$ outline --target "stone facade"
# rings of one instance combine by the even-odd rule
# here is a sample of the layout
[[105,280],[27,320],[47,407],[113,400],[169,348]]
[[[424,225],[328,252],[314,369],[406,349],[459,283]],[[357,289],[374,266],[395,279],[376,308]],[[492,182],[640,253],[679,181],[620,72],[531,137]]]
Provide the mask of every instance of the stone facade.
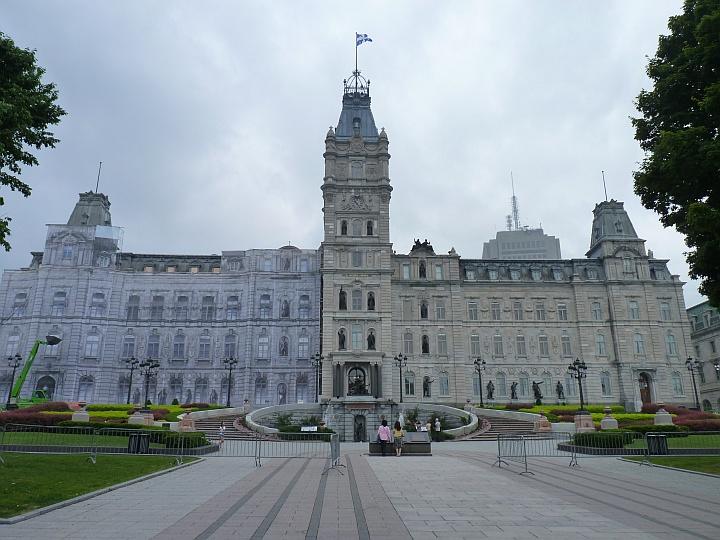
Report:
[[484,243],[482,259],[526,260],[553,259],[561,259],[560,241],[556,237],[545,234],[543,229],[522,228],[517,230],[497,231],[496,238]]
[[[0,351],[25,355],[34,340],[51,332],[64,338],[60,346],[42,348],[23,393],[42,387],[52,390],[55,398],[95,401],[125,401],[128,387],[125,358],[159,358],[161,369],[149,392],[153,402],[224,401],[227,389],[223,358],[238,358],[230,400],[237,405],[247,398],[254,406],[315,400],[315,371],[310,358],[319,349],[323,354],[320,399],[330,404],[345,438],[367,438],[382,414],[391,416],[401,396],[406,404],[458,404],[479,400],[481,390],[473,363],[479,357],[487,362],[481,391],[488,402],[488,382],[494,387],[490,401],[508,403],[514,382],[519,402],[532,402],[532,383],[537,381],[547,403],[578,401],[577,384],[566,376],[566,366],[578,357],[590,366],[584,389],[589,402],[618,403],[637,410],[643,402],[692,403],[692,389],[683,363],[691,350],[690,331],[679,278],[669,274],[666,262],[646,251],[620,201],[604,201],[595,206],[589,250],[585,258],[557,260],[464,259],[454,249],[438,255],[430,243],[417,241],[407,255],[394,252],[389,236],[391,187],[387,133],[376,128],[370,105],[369,87],[358,73],[345,85],[340,120],[325,136],[325,172],[322,184],[324,237],[319,250],[303,250],[290,246],[269,250],[225,251],[222,255],[180,256],[136,254],[121,251],[122,230],[111,225],[108,198],[101,194],[83,193],[67,225],[50,225],[44,252],[35,253],[29,268],[4,272],[0,289]],[[402,378],[394,359],[399,353],[407,357]],[[7,392],[9,372],[0,370],[0,389]],[[135,373],[133,401],[140,400],[140,377]]]
[[720,411],[720,313],[706,301],[687,310],[692,327],[692,332],[691,336],[694,350],[694,357],[702,364],[696,373],[696,380],[702,409],[708,411]]

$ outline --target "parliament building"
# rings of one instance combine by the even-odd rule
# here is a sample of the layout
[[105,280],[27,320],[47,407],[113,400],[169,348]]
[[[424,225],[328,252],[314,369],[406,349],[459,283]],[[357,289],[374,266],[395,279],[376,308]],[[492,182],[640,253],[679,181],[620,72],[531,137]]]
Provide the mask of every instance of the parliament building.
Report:
[[[339,122],[325,136],[325,171],[322,180],[324,236],[318,249],[293,247],[223,251],[221,255],[160,255],[122,251],[122,228],[112,226],[109,197],[95,192],[82,193],[66,224],[49,225],[44,250],[33,253],[29,267],[4,271],[0,288],[0,352],[25,359],[34,341],[49,334],[63,338],[58,345],[41,347],[22,394],[44,388],[54,399],[103,402],[141,402],[143,385],[136,369],[130,391],[128,360],[154,358],[161,366],[150,382],[149,399],[154,403],[227,401],[239,406],[246,400],[254,407],[319,401],[373,403],[412,403],[462,404],[479,401],[481,390],[486,402],[533,402],[532,383],[538,383],[545,403],[578,402],[578,383],[567,375],[567,366],[578,357],[589,367],[583,390],[589,403],[622,403],[631,411],[651,402],[692,404],[692,386],[684,363],[692,349],[681,281],[667,270],[667,261],[654,258],[637,233],[621,201],[600,201],[588,216],[589,248],[584,258],[569,259],[553,258],[511,257],[464,258],[453,250],[438,254],[428,240],[409,246],[392,246],[389,230],[392,188],[388,133],[375,127],[368,85],[357,70],[344,85]],[[0,397],[8,394],[11,372],[4,361],[0,366]],[[486,361],[481,389],[474,361]],[[238,360],[230,380],[223,359]],[[403,358],[402,378],[395,357]]]

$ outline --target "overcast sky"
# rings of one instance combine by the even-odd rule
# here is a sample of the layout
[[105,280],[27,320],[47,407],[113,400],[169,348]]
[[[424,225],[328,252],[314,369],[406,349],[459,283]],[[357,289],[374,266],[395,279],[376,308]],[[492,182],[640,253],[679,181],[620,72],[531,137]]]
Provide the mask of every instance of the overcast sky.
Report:
[[[604,168],[610,197],[623,201],[637,231],[658,258],[668,258],[671,271],[688,282],[683,236],[663,228],[653,212],[643,209],[632,189],[632,172],[643,157],[630,123],[635,95],[650,85],[644,69],[670,16],[681,12],[681,0],[590,1],[354,2],[146,1],[125,2],[4,0],[0,6],[0,29],[22,46],[37,49],[38,60],[60,91],[60,104],[69,112],[55,131],[61,141],[55,149],[40,152],[40,166],[25,170],[24,179],[34,188],[31,198],[8,196],[4,212],[12,217],[11,253],[0,252],[0,269],[28,266],[31,250],[42,250],[46,223],[66,223],[79,192],[94,190],[98,161],[104,162],[100,190],[110,197],[113,225],[125,227],[124,250],[141,253],[218,254],[223,250],[279,247],[289,242],[303,248],[317,248],[322,239],[321,191],[324,139],[328,126],[338,124],[343,79],[354,69],[354,32],[368,33],[374,41],[359,48],[359,68],[370,78],[375,120],[388,131],[391,155],[391,238],[398,253],[408,253],[414,237],[429,238],[438,254],[455,247],[462,257],[480,258],[483,244],[503,227],[510,205],[510,170],[514,175],[522,222],[560,238],[563,258],[583,257],[589,246],[593,206],[604,198],[601,173]],[[687,306],[702,301],[694,281],[684,286]]]

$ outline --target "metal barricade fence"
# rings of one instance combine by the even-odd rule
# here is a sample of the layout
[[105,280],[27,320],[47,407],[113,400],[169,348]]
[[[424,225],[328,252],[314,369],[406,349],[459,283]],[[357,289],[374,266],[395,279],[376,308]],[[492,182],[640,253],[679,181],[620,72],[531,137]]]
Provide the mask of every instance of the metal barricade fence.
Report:
[[45,453],[76,453],[94,455],[95,429],[91,427],[72,427],[17,424],[7,424],[3,432],[3,436],[0,442],[0,452]]
[[646,456],[707,456],[720,455],[720,432],[716,431],[700,432],[693,432],[673,431],[671,432],[659,432],[647,433],[645,439]]
[[331,454],[330,443],[332,434],[328,433],[278,433],[272,438],[264,438],[259,441],[259,458],[284,458],[297,457],[329,459]]

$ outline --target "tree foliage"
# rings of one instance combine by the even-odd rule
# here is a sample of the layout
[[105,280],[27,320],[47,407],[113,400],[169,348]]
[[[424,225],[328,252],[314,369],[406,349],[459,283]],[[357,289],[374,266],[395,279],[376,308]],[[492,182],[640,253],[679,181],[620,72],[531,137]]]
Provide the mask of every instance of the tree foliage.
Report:
[[653,90],[639,93],[636,106],[643,116],[632,121],[636,131],[635,136],[646,154],[638,171],[634,173],[635,191],[640,197],[644,206],[659,213],[665,227],[675,226],[685,237],[689,250],[687,257],[692,278],[702,278],[700,290],[716,306],[720,305],[720,0],[686,0],[682,14],[669,18],[670,35],[660,36],[656,55],[648,62],[647,73],[653,82]]
[[[37,65],[34,51],[17,47],[11,39],[0,32],[0,185],[9,187],[10,191],[18,191],[26,197],[30,195],[32,189],[19,178],[23,166],[32,166],[38,164],[37,158],[31,152],[32,148],[38,150],[45,147],[54,147],[58,141],[48,129],[49,126],[57,124],[65,112],[56,102],[58,95],[55,85],[51,83],[45,85],[41,80],[45,70]],[[0,215],[0,245],[7,251],[11,250],[8,238],[10,217]],[[0,195],[0,206],[4,206],[4,198]]]
[[645,153],[645,158],[635,175],[635,191],[640,197],[644,206],[659,213],[664,226],[677,228],[684,236],[690,250],[687,254],[691,277],[703,279],[699,291],[708,296],[713,305],[720,306],[720,0],[686,0],[682,14],[669,18],[670,35],[660,37],[656,55],[648,62],[647,73],[653,82],[653,90],[640,92],[636,104],[643,117],[633,119],[635,135]]

